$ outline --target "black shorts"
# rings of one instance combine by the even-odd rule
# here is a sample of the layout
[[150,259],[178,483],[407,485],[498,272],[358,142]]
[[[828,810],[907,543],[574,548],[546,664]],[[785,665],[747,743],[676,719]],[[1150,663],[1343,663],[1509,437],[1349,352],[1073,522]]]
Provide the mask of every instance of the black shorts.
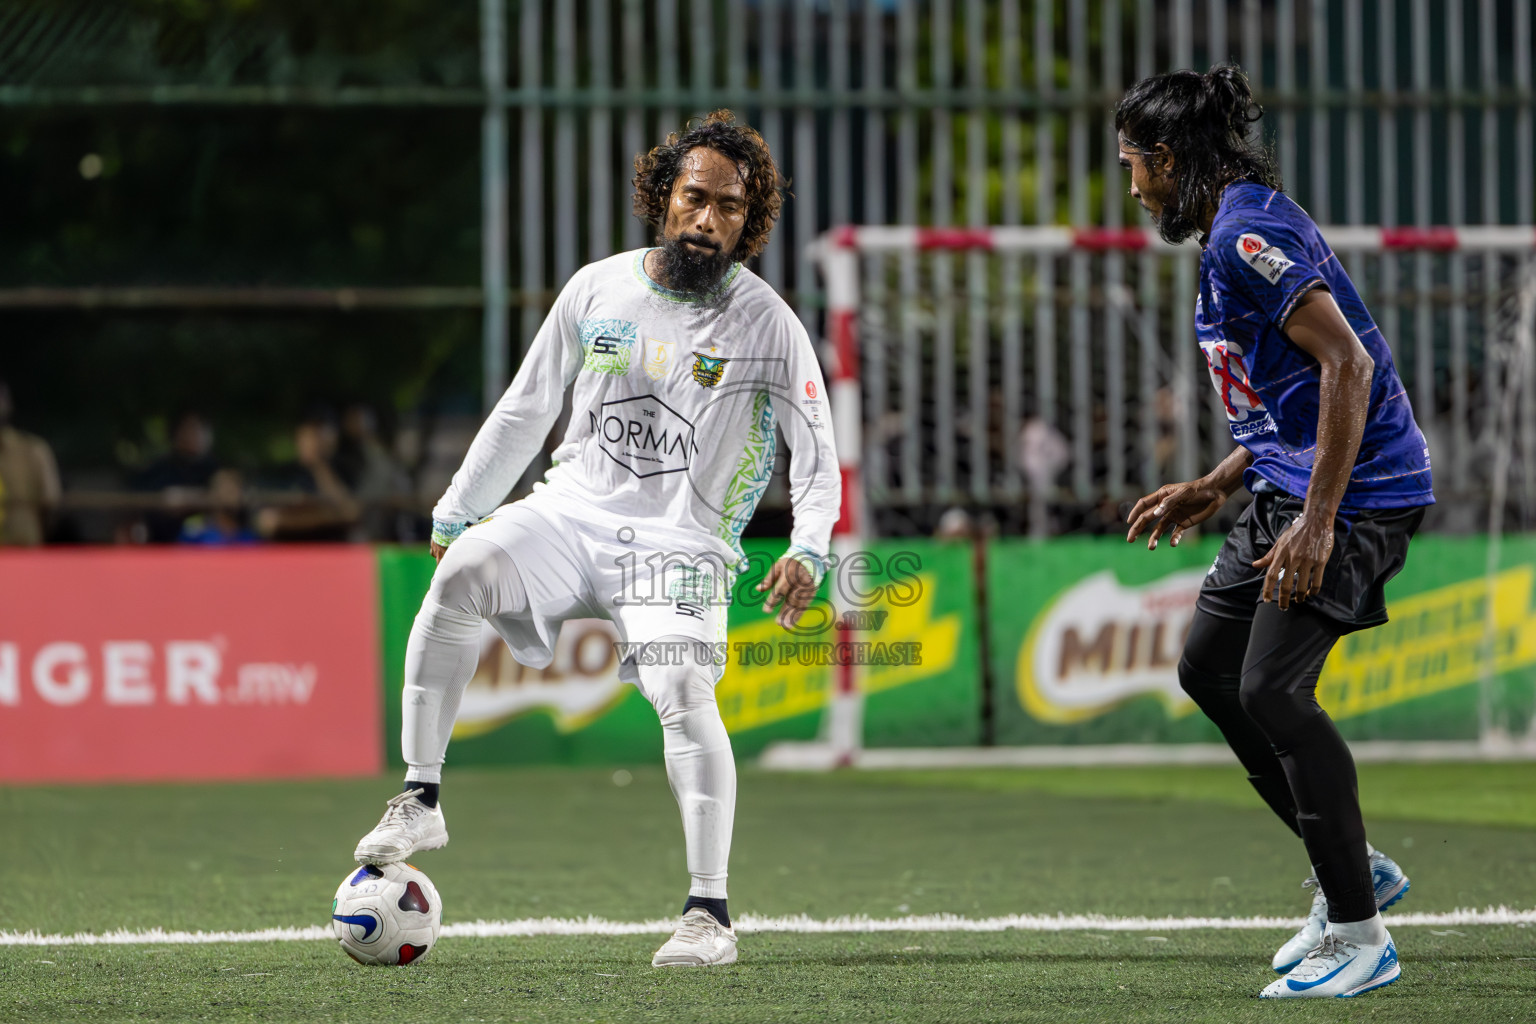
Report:
[[[1325,568],[1320,592],[1306,599],[1305,606],[1337,622],[1344,633],[1379,625],[1388,620],[1383,586],[1404,566],[1409,542],[1424,518],[1426,507],[1343,512],[1334,519],[1334,548]],[[1251,564],[1269,552],[1280,534],[1304,511],[1304,500],[1284,494],[1260,493],[1241,515],[1225,541],[1202,586],[1197,602],[1198,609],[1221,618],[1251,621],[1260,600],[1266,571]]]

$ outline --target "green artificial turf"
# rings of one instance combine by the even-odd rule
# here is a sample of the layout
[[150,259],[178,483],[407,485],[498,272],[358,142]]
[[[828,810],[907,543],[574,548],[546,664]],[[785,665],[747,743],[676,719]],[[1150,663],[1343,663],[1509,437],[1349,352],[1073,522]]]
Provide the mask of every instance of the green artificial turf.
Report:
[[25,949],[0,952],[0,1019],[12,1021],[220,1020],[647,1022],[695,1021],[1130,1022],[1370,1021],[1486,1024],[1496,1021],[1528,1021],[1536,996],[1536,970],[1511,956],[1532,955],[1530,935],[1512,928],[1486,928],[1459,937],[1412,929],[1400,982],[1362,998],[1277,1006],[1254,997],[1274,976],[1255,954],[1280,942],[1281,933],[1060,934],[900,934],[829,936],[766,935],[750,938],[739,964],[724,968],[655,970],[647,965],[653,938],[443,939],[426,961],[405,970],[354,966],[329,944],[301,943],[221,946]]
[[[403,970],[359,968],[328,941],[187,946],[0,946],[0,1020],[578,1020],[1247,1021],[1305,1014],[1309,1020],[1531,1021],[1536,1000],[1536,927],[1398,928],[1405,980],[1379,994],[1302,1009],[1255,1002],[1282,931],[817,935],[744,934],[740,965],[703,971],[656,972],[647,963],[661,936],[443,939],[425,963]],[[742,772],[731,880],[733,913],[835,915],[1074,913],[1192,916],[1303,915],[1306,855],[1232,772],[1213,769],[1095,769],[797,776]],[[381,780],[273,784],[0,789],[0,929],[64,933],[153,928],[243,930],[324,923],[357,837],[371,826],[397,782]],[[452,843],[416,859],[443,893],[445,922],[588,915],[631,921],[675,915],[688,888],[677,811],[660,770],[636,767],[624,787],[606,770],[450,771],[442,792]],[[1398,859],[1414,880],[1403,912],[1500,905],[1536,908],[1536,831],[1514,793],[1498,825],[1445,819],[1457,804],[1477,808],[1480,772],[1495,793],[1518,787],[1524,766],[1362,766],[1362,790],[1401,810],[1370,819],[1372,841]]]
[[[1363,764],[1358,766],[1360,800],[1368,825],[1373,818],[1536,827],[1536,762],[1415,764]],[[1071,768],[1017,769],[958,769],[943,771],[888,771],[860,773],[863,779],[877,785],[891,784],[969,788],[997,792],[1035,792],[1077,797],[1128,797],[1142,799],[1173,799],[1252,809],[1257,798],[1234,760],[1232,767],[1192,766],[1109,767],[1086,770]]]

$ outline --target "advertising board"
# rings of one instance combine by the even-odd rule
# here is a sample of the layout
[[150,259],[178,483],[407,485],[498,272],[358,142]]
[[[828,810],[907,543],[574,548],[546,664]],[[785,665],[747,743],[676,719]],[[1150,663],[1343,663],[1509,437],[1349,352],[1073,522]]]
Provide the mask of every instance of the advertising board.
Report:
[[0,554],[0,779],[8,782],[149,779],[186,780],[366,775],[380,770],[381,758],[374,552],[357,547],[274,547],[225,550],[127,548],[4,552]]

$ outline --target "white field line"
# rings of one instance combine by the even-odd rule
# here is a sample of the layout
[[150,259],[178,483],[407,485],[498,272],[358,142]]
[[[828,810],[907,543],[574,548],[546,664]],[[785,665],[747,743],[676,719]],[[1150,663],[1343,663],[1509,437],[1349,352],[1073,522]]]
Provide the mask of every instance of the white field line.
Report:
[[[1201,930],[1252,930],[1296,928],[1301,918],[1260,916],[1241,918],[1187,917],[1113,917],[1101,915],[1014,915],[975,919],[949,914],[881,918],[846,916],[820,920],[806,916],[764,917],[748,914],[736,919],[737,931],[808,934],[904,932],[1000,932],[1010,930],[1045,932],[1089,931],[1154,932]],[[0,946],[191,944],[324,940],[334,938],[329,926],[308,926],[236,932],[232,931],[195,932],[155,929],[140,931],[120,930],[101,934],[77,933],[71,935],[0,931]],[[676,918],[627,923],[590,917],[582,919],[534,918],[511,921],[481,921],[444,925],[443,937],[611,936],[670,933],[676,926]],[[1393,927],[1475,925],[1536,925],[1536,909],[1522,910],[1501,906],[1482,910],[1460,909],[1443,913],[1388,914],[1385,919]]]

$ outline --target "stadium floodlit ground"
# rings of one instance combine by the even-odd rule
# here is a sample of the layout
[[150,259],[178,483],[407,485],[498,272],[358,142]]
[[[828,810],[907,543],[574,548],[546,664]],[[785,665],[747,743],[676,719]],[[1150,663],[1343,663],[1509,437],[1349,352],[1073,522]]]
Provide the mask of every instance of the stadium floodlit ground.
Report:
[[[102,945],[57,937],[157,930],[241,933],[324,927],[331,894],[393,781],[1,789],[0,1020],[607,1021],[1294,1021],[1531,1021],[1536,994],[1536,764],[1361,765],[1361,789],[1372,842],[1398,859],[1414,880],[1410,897],[1387,914],[1404,959],[1403,980],[1364,999],[1277,1006],[1254,998],[1272,977],[1268,959],[1291,928],[1251,917],[1300,919],[1307,906],[1305,853],[1251,794],[1236,767],[1050,769],[789,775],[743,772],[730,895],[743,935],[740,963],[715,969],[655,970],[649,955],[673,922],[683,865],[674,804],[660,768],[450,771],[443,786],[453,843],[415,859],[443,892],[445,934],[426,962],[405,969],[361,968],[325,938],[168,943],[139,937]],[[912,917],[905,929],[815,931],[814,923],[852,916],[880,922]],[[967,931],[945,914],[971,922],[1033,914],[1007,930]],[[1469,923],[1454,910],[1516,909],[1502,924]],[[504,934],[562,918],[579,934]],[[1088,913],[1105,920],[1052,925],[1039,918]]]

